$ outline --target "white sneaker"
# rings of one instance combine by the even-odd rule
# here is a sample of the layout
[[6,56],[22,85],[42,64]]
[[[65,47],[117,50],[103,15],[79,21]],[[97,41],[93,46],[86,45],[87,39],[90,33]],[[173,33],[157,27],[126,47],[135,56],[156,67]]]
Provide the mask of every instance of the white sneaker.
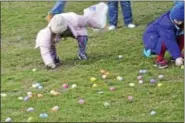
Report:
[[126,25],[129,27],[127,28],[135,28],[136,26],[136,25],[131,23],[131,24]]
[[117,28],[113,25],[109,26],[108,30],[111,31],[111,30],[115,30]]

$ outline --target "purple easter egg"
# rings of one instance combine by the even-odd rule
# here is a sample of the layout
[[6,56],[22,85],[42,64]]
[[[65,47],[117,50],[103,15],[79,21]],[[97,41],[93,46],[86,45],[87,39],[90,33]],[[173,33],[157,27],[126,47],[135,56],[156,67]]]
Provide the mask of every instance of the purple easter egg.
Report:
[[78,102],[80,103],[78,104],[84,104],[85,103],[84,99],[80,99]]
[[31,97],[27,96],[23,98],[25,99],[24,100],[25,102],[29,100],[30,98]]
[[151,84],[155,84],[157,81],[154,79],[150,79],[150,82]]

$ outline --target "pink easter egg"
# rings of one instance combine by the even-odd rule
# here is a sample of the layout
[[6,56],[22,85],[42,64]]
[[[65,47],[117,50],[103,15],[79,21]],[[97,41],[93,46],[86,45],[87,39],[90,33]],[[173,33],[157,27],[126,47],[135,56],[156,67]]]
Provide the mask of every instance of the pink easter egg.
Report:
[[128,100],[131,101],[133,100],[133,96],[128,96]]
[[138,76],[137,79],[140,80],[142,79],[142,76]]
[[63,88],[65,88],[65,89],[69,87],[68,84],[63,84]]
[[114,87],[110,87],[109,90],[111,91],[115,91],[117,89]]

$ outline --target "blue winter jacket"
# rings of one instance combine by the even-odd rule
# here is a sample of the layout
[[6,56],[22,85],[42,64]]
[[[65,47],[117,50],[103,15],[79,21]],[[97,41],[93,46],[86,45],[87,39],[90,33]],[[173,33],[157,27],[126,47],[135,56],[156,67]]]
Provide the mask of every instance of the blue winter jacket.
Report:
[[143,37],[144,47],[148,49],[151,49],[151,51],[157,54],[159,54],[161,50],[162,44],[163,42],[167,48],[167,49],[173,58],[175,59],[182,56],[181,55],[180,49],[177,43],[176,38],[176,34],[177,30],[175,26],[172,22],[170,18],[170,10],[162,15],[150,24],[147,27],[145,32],[144,33]]

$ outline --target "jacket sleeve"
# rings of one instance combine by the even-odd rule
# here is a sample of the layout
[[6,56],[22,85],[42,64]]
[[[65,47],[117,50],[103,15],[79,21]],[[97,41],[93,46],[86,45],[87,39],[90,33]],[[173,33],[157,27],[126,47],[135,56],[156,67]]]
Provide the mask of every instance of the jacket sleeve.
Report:
[[40,31],[39,32],[37,35],[35,48],[41,47],[40,48],[40,53],[42,58],[45,65],[47,65],[54,62],[53,61],[50,51],[51,43],[51,32],[48,28],[44,28],[46,29],[43,29]]
[[164,43],[167,48],[167,49],[172,57],[175,59],[182,56],[181,55],[180,49],[177,43],[175,31],[172,29],[162,29],[159,31],[161,39]]
[[51,32],[48,27],[46,28],[45,28],[39,31],[37,35],[36,40],[35,48],[41,47],[45,47],[49,48],[51,44]]

